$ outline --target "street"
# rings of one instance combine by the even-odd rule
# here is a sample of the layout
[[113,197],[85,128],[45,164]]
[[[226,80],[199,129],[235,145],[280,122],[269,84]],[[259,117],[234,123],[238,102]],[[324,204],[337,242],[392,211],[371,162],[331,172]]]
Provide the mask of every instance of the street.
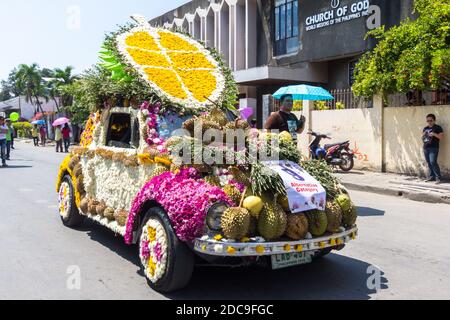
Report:
[[[359,208],[359,237],[339,253],[334,253],[313,264],[275,271],[256,268],[248,269],[229,269],[213,267],[196,267],[191,284],[186,290],[168,295],[162,295],[151,290],[140,270],[137,248],[125,245],[122,239],[100,226],[87,221],[79,231],[63,227],[58,214],[55,184],[58,167],[65,154],[56,154],[54,148],[36,148],[26,142],[17,142],[8,168],[0,169],[0,284],[0,299],[227,299],[450,299],[450,206],[446,204],[432,204],[363,192],[352,191],[350,195]],[[69,266],[79,266],[81,273],[81,290],[71,290],[67,288]],[[381,287],[378,291],[367,282],[374,269],[372,265],[381,271]]]

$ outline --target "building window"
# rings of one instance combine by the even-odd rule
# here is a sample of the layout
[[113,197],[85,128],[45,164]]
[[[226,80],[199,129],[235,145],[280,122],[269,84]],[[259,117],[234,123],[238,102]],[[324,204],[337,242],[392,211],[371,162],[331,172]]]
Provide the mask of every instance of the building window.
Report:
[[292,53],[297,51],[299,47],[299,42],[298,38],[299,32],[299,23],[298,0],[275,0],[274,18],[275,24],[275,56],[277,56]]

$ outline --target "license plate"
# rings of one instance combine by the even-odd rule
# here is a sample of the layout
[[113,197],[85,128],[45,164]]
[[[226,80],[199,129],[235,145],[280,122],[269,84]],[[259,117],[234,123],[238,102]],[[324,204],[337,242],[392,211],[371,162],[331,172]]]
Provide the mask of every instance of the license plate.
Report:
[[271,257],[272,261],[272,269],[274,270],[286,268],[299,265],[308,264],[312,262],[312,258],[311,254],[303,252],[299,252],[301,253],[290,253],[284,254],[274,255]]

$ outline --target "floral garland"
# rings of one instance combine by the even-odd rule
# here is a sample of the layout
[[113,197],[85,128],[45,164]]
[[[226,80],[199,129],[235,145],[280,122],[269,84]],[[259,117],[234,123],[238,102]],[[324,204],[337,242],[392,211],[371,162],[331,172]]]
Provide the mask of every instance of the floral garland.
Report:
[[198,172],[192,168],[181,169],[177,174],[171,172],[167,172],[154,178],[142,188],[133,202],[128,220],[125,238],[126,243],[132,243],[133,231],[135,219],[146,201],[154,200],[158,203],[166,210],[174,228],[176,234],[181,241],[193,241],[196,237],[201,236],[205,225],[205,220],[208,206],[213,202],[223,201],[232,206],[232,202],[222,189],[210,185],[204,181],[199,179]]
[[90,116],[86,124],[86,127],[82,134],[80,141],[80,146],[83,147],[89,147],[93,141],[94,139],[94,131],[95,129],[98,125],[100,121],[100,112],[96,112],[96,113]]
[[80,192],[76,189],[77,183],[77,179],[73,172],[70,168],[69,164],[72,159],[73,155],[67,155],[61,164],[58,173],[57,178],[56,189],[57,193],[59,193],[62,182],[63,177],[67,172],[71,176],[72,182],[73,187],[74,185],[75,201],[77,207],[79,207],[81,200],[81,196]]
[[154,283],[155,283],[163,277],[166,272],[168,256],[168,241],[166,233],[162,224],[158,221],[154,219],[150,219],[146,224],[143,229],[140,241],[140,257],[142,264],[144,267],[146,276]]
[[147,122],[148,132],[146,140],[147,144],[151,146],[155,146],[158,151],[162,153],[166,153],[168,151],[164,147],[165,142],[163,138],[161,138],[158,132],[158,116],[160,112],[161,108],[161,103],[157,103],[152,105],[146,100],[141,106],[141,111],[143,115],[147,117]]

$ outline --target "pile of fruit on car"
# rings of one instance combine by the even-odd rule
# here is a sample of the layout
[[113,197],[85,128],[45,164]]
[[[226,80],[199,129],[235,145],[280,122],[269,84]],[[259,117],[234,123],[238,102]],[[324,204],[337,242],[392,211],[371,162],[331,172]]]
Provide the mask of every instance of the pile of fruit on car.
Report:
[[[225,211],[221,219],[221,232],[215,235],[215,239],[223,239],[246,242],[251,239],[262,238],[266,241],[309,239],[342,232],[354,226],[357,218],[357,210],[347,193],[342,190],[340,183],[326,163],[313,160],[302,161],[296,144],[292,139],[289,133],[273,134],[251,129],[246,121],[239,121],[229,122],[223,112],[218,110],[190,119],[184,123],[183,128],[189,132],[190,136],[168,140],[168,150],[181,143],[195,143],[195,126],[201,126],[203,133],[209,129],[222,130],[226,137],[226,129],[242,129],[245,133],[245,140],[247,149],[251,139],[256,140],[259,149],[266,149],[269,153],[275,145],[280,159],[297,163],[302,167],[324,187],[327,193],[326,211],[313,210],[295,214],[291,212],[284,184],[280,176],[257,158],[253,158],[246,152],[239,154],[246,159],[245,165],[214,164],[210,166],[202,165],[195,167],[204,173],[204,179],[207,183],[221,187],[230,199],[234,202],[235,206]],[[224,174],[219,176],[211,173],[214,167],[222,167]],[[203,148],[215,148],[212,144],[203,142]],[[235,141],[231,143],[231,150],[236,150]],[[277,144],[272,144],[273,140],[277,140]]]

